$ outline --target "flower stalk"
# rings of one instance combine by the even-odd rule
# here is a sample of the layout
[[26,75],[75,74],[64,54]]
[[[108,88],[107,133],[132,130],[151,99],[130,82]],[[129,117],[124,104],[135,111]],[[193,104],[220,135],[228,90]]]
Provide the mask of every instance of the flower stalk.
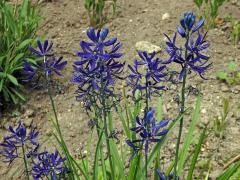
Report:
[[29,177],[28,166],[25,152],[24,144],[22,144],[22,149],[24,164],[25,169],[27,180],[31,179]]

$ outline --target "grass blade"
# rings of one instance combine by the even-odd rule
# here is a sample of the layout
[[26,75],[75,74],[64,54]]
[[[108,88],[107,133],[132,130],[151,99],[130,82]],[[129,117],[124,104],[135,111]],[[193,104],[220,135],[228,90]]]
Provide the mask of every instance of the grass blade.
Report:
[[199,119],[200,114],[201,98],[202,97],[198,96],[195,107],[192,118],[188,132],[186,136],[182,150],[181,154],[180,152],[178,167],[177,175],[179,176],[181,174],[184,167],[184,164],[186,160],[188,151],[192,142],[193,138],[193,133],[196,127],[197,123]]
[[190,167],[189,171],[188,172],[187,180],[191,180],[192,178],[193,172],[195,168],[195,164],[196,166],[198,156],[201,150],[201,146],[206,138],[206,134],[207,126],[206,126],[200,136],[197,146],[195,148],[194,153]]

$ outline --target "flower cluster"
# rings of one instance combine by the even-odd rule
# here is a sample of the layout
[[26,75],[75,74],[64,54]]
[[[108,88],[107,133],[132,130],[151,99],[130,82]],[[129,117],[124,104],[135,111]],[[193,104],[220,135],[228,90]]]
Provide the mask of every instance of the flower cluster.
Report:
[[[27,129],[20,121],[18,125],[15,129],[10,125],[9,130],[10,134],[5,136],[2,143],[0,143],[1,150],[0,152],[0,156],[4,157],[3,162],[11,163],[17,158],[22,158],[25,162],[28,158],[28,164],[32,163],[32,172],[34,179],[39,179],[45,176],[51,176],[53,180],[59,179],[59,177],[63,177],[67,172],[67,168],[63,164],[66,158],[59,157],[58,154],[59,154],[57,150],[53,154],[46,151],[39,153],[39,149],[40,145],[37,140],[39,133],[33,125],[31,124],[29,133]],[[24,171],[30,171],[28,168]]]
[[208,56],[204,54],[209,46],[209,45],[206,40],[206,37],[207,33],[204,34],[200,32],[200,28],[202,27],[204,23],[204,19],[201,19],[195,26],[195,21],[196,17],[195,17],[194,13],[190,12],[184,14],[184,16],[180,21],[181,26],[182,27],[178,26],[177,31],[178,33],[185,41],[184,47],[180,46],[180,47],[176,45],[176,41],[177,33],[175,33],[172,39],[167,35],[165,33],[165,35],[168,40],[166,43],[167,46],[166,51],[169,54],[170,58],[166,61],[164,62],[165,64],[173,62],[180,64],[182,68],[181,72],[179,74],[179,80],[183,80],[184,72],[187,68],[196,72],[200,75],[200,77],[204,79],[203,75],[206,70],[212,65],[212,63],[208,63],[209,58]]
[[40,57],[42,61],[38,64],[33,64],[27,61],[24,62],[23,66],[24,74],[28,77],[26,77],[25,81],[31,81],[35,76],[39,75],[44,77],[45,78],[49,78],[50,76],[53,72],[60,76],[62,76],[62,74],[61,72],[67,63],[67,61],[63,61],[63,57],[56,58],[51,52],[51,50],[53,43],[49,43],[48,40],[45,40],[42,44],[40,40],[37,40],[37,47],[35,50],[33,47],[29,47],[30,51],[37,57]]
[[131,72],[132,73],[128,76],[130,85],[133,89],[133,96],[137,90],[141,91],[141,93],[147,92],[146,96],[148,97],[146,98],[150,98],[152,94],[157,93],[161,90],[165,89],[165,87],[161,85],[161,81],[162,82],[167,79],[166,78],[167,74],[165,71],[167,66],[163,65],[162,66],[162,62],[159,58],[155,58],[156,53],[153,53],[149,54],[146,52],[138,52],[138,54],[141,59],[139,60],[135,60],[133,66],[129,65],[128,66],[128,67]]
[[77,96],[77,100],[81,100],[90,105],[96,100],[92,100],[92,96],[93,97],[101,96],[102,94],[109,95],[113,95],[113,89],[117,78],[118,80],[123,78],[119,76],[122,72],[124,67],[124,63],[121,63],[116,60],[122,56],[122,53],[118,52],[123,45],[117,42],[117,38],[106,40],[109,30],[105,28],[105,29],[95,31],[93,28],[88,28],[87,35],[90,40],[89,42],[81,41],[80,46],[82,50],[81,52],[77,52],[77,54],[80,59],[74,62],[74,70],[73,75],[72,82],[78,85]]
[[19,151],[22,151],[22,147],[28,147],[27,151],[22,155],[25,156],[30,157],[30,155],[32,155],[33,150],[39,147],[39,145],[37,141],[38,135],[39,134],[33,126],[31,125],[30,131],[28,134],[26,127],[21,123],[23,122],[19,122],[19,123],[15,130],[11,125],[9,128],[9,130],[10,134],[4,137],[3,141],[0,145],[3,149],[0,153],[0,155],[4,157],[5,158],[4,162],[8,162],[11,163],[14,159],[19,158],[21,158]]
[[[140,119],[138,115],[136,118],[136,127],[131,128],[130,130],[140,135],[140,139],[132,140],[134,141],[127,140],[127,144],[135,151],[139,150],[142,146],[143,148],[144,146],[145,154],[148,154],[149,146],[150,143],[159,142],[162,140],[161,137],[166,134],[167,134],[168,130],[166,129],[161,129],[167,126],[169,121],[167,120],[161,120],[161,121],[157,123],[155,118],[154,115],[154,110],[151,109],[147,112],[146,112],[143,119]],[[139,143],[141,143],[140,147],[139,144]]]
[[[174,179],[174,175],[175,174],[171,173],[167,176],[162,172],[158,169],[157,170],[157,174],[159,178],[159,180],[173,180]],[[175,178],[178,180],[180,180],[180,178],[178,177]]]
[[34,179],[36,179],[36,180],[46,176],[50,176],[52,180],[55,180],[63,178],[68,171],[68,170],[63,164],[66,159],[67,158],[62,158],[59,154],[58,150],[54,150],[56,151],[52,153],[50,153],[46,151],[43,152],[38,154],[37,159],[33,163],[32,171]]

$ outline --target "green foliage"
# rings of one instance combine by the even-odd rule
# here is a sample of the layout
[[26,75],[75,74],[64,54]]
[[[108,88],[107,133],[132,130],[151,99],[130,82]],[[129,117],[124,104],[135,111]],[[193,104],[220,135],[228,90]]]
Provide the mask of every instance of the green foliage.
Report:
[[233,26],[232,24],[231,38],[234,44],[236,45],[240,40],[240,21],[236,20],[232,22]]
[[223,112],[222,110],[221,115],[220,117],[216,117],[214,121],[214,126],[213,126],[215,134],[221,138],[223,137],[224,132],[226,128],[227,123],[226,119],[227,121],[227,116],[230,110],[229,104],[229,100],[225,98],[223,100]]
[[117,0],[105,1],[107,0],[85,0],[84,3],[85,8],[88,12],[89,19],[90,21],[90,25],[94,27],[102,27],[104,23],[105,22],[107,17],[106,18],[106,13],[104,12],[106,3],[109,2],[111,5],[112,3],[113,10],[113,14],[117,13],[116,12],[116,10],[117,4],[116,6]]
[[194,149],[194,151],[190,167],[188,172],[187,179],[187,180],[191,180],[193,175],[193,172],[195,168],[199,154],[201,151],[201,147],[204,142],[204,140],[205,140],[207,136],[206,132],[207,130],[207,126],[206,126],[201,134],[198,142]]
[[240,39],[240,21],[232,16],[231,14],[226,14],[224,18],[224,19],[226,22],[230,22],[231,26],[230,27],[230,37],[234,45],[237,45],[239,43]]
[[[194,134],[194,130],[195,130],[199,119],[200,113],[201,98],[199,96],[196,103],[195,109],[193,113],[190,125],[188,132],[187,136],[186,134],[186,139],[184,141],[183,147],[179,157],[178,168],[178,175],[181,175],[184,168],[184,166],[187,160],[187,155],[191,144],[192,144],[194,137],[193,132]],[[201,144],[200,145],[201,147]]]
[[215,20],[218,15],[218,11],[220,6],[222,6],[225,0],[194,0],[195,3],[199,10],[200,14],[200,16],[203,16],[205,18],[206,22],[207,28],[211,28],[215,26]]
[[228,168],[218,177],[217,176],[217,180],[224,180],[228,179],[233,180],[237,179],[236,180],[240,178],[240,161],[239,161],[235,163],[234,163]]
[[228,67],[226,71],[219,71],[216,73],[216,77],[221,80],[225,82],[229,85],[236,85],[240,84],[240,72],[237,67],[236,63],[232,62],[231,61],[228,65]]
[[18,103],[20,99],[23,100],[25,99],[21,92],[21,86],[19,82],[21,78],[20,72],[22,68],[23,59],[26,55],[28,46],[31,43],[37,29],[40,18],[39,17],[35,7],[32,7],[29,0],[23,0],[22,4],[13,6],[4,0],[0,2],[0,97],[2,97],[4,101],[9,102]]

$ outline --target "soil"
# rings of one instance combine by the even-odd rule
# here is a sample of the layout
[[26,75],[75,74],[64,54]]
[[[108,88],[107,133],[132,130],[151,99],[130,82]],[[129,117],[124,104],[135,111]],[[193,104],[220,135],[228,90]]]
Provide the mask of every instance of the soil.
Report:
[[[79,41],[86,39],[86,33],[89,23],[87,13],[84,6],[83,0],[54,0],[56,1],[42,3],[40,8],[41,12],[40,14],[43,18],[37,35],[46,37],[54,42],[54,48],[57,54],[63,56],[68,63],[64,78],[59,80],[58,91],[54,97],[56,104],[62,131],[65,139],[71,152],[74,156],[78,157],[80,153],[86,150],[86,143],[91,131],[88,125],[89,118],[81,107],[81,103],[76,101],[75,94],[76,86],[70,82],[73,61],[77,60],[75,52],[80,50]],[[229,161],[240,153],[240,111],[237,107],[239,106],[240,90],[240,85],[234,86],[230,86],[216,79],[216,72],[220,70],[226,69],[229,62],[234,59],[240,68],[240,54],[239,45],[233,45],[229,39],[229,34],[223,24],[217,28],[209,30],[208,35],[208,41],[212,44],[209,52],[213,66],[206,75],[209,80],[203,80],[196,76],[191,77],[189,84],[200,89],[203,97],[199,129],[201,129],[203,124],[209,124],[209,129],[213,127],[213,123],[214,119],[220,116],[223,110],[222,103],[222,98],[228,98],[230,103],[230,111],[227,117],[227,123],[223,138],[218,138],[211,132],[202,148],[202,152],[199,159],[199,170],[197,177],[202,170],[207,171],[209,159],[212,168],[210,172],[210,177],[214,178],[223,171],[223,167]],[[127,63],[131,64],[136,56],[135,44],[140,41],[147,41],[159,46],[164,44],[164,40],[163,32],[172,35],[176,28],[176,26],[179,22],[179,17],[186,11],[192,10],[197,12],[196,7],[192,0],[185,0],[181,1],[171,0],[119,0],[116,18],[111,15],[105,26],[110,29],[110,36],[116,36],[123,45],[124,56],[122,59]],[[28,101],[19,108],[13,111],[9,109],[2,121],[2,128],[0,132],[0,138],[4,135],[8,126],[14,124],[20,119],[28,125],[33,121],[37,125],[40,132],[40,142],[44,142],[43,146],[54,149],[55,139],[51,136],[53,128],[50,120],[51,108],[47,94],[44,89],[36,90],[32,90],[26,87],[26,94],[30,94]],[[179,86],[172,85],[170,89],[164,96],[164,116],[170,119],[174,119],[174,115],[178,110],[175,103],[172,98]],[[165,170],[173,156],[175,144],[176,132],[172,137],[167,143],[162,154],[162,169]],[[19,172],[14,175],[15,171],[20,171],[16,165],[9,169],[5,164],[0,163],[0,179],[4,180],[13,179],[20,179]],[[219,10],[221,17],[230,12],[234,18],[240,19],[240,5],[227,2]],[[194,105],[195,97],[191,96],[188,101],[190,106]],[[169,13],[169,17],[163,20],[162,17],[165,13]],[[116,126],[120,129],[119,122],[116,122]],[[119,137],[124,141],[124,137]],[[194,134],[198,135],[199,131]]]

